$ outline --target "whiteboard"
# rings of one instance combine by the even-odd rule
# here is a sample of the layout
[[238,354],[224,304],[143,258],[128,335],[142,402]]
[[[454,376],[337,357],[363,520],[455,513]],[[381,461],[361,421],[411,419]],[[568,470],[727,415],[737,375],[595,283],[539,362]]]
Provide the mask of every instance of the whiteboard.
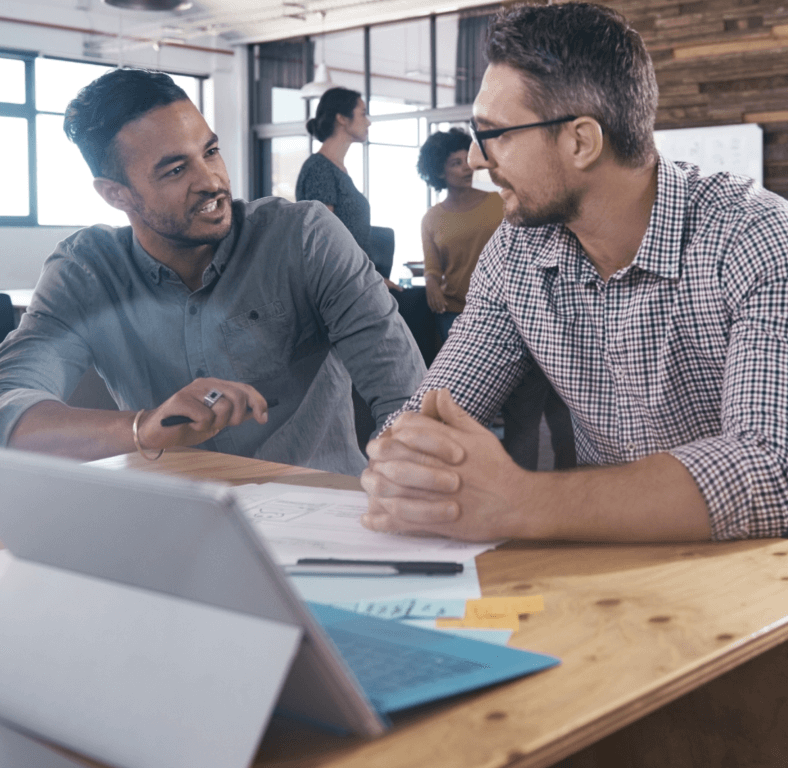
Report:
[[702,175],[709,175],[722,171],[728,171],[750,177],[763,184],[763,129],[755,123],[731,125],[676,129],[655,131],[655,142],[658,150],[668,158],[675,161],[686,161],[699,166]]

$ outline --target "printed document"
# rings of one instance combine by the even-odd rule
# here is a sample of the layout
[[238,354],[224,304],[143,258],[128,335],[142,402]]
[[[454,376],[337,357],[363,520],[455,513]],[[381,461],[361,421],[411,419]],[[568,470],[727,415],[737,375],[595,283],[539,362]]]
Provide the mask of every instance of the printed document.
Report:
[[277,483],[240,485],[233,489],[239,504],[253,525],[264,537],[275,559],[282,565],[292,565],[302,558],[329,558],[397,561],[402,560],[465,562],[502,542],[473,543],[432,536],[416,536],[375,532],[362,527],[359,519],[367,510],[367,497],[364,492],[314,488]]

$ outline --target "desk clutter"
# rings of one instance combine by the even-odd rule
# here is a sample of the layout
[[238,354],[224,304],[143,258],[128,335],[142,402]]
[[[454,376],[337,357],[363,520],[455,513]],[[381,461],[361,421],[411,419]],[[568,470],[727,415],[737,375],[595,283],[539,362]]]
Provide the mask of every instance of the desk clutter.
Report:
[[[423,627],[376,617],[367,610],[345,610],[345,600],[390,600],[404,589],[418,601],[408,608],[412,620],[424,619],[430,595],[441,595],[444,607],[466,619],[498,620],[525,606],[512,598],[481,600],[473,557],[492,546],[371,533],[358,524],[360,493],[273,485],[233,488],[222,485],[92,467],[30,453],[9,450],[0,453],[0,485],[5,491],[0,511],[0,537],[8,549],[0,551],[0,680],[0,722],[103,763],[131,768],[198,766],[206,768],[243,768],[250,763],[274,710],[335,731],[375,736],[387,730],[391,713],[544,670],[560,663],[554,656],[511,648],[460,633]],[[317,551],[332,557],[412,556],[468,564],[453,575],[329,576],[287,577],[282,566]]]
[[[251,763],[255,768],[365,768],[381,765],[391,768],[483,768],[516,760],[524,768],[543,768],[571,757],[572,765],[670,765],[676,768],[713,765],[732,759],[742,765],[772,765],[774,755],[788,754],[788,739],[779,714],[784,704],[788,602],[788,548],[784,540],[619,545],[511,542],[464,562],[461,575],[425,579],[432,585],[461,585],[450,598],[461,606],[484,595],[544,597],[545,611],[521,614],[518,635],[509,630],[454,628],[440,630],[471,638],[482,632],[486,643],[507,643],[561,658],[563,664],[505,685],[393,715],[394,728],[381,739],[340,736],[289,717],[275,715],[267,725],[251,713],[257,740],[266,733]],[[134,453],[93,462],[92,468],[125,477],[131,468],[139,475],[188,477],[228,484],[277,481],[333,488],[358,488],[354,478],[195,449],[168,452],[154,465]],[[82,759],[86,750],[53,750],[54,731],[8,721],[6,708],[0,715],[0,766],[45,768],[108,767],[111,761]],[[2,697],[14,675],[29,672],[40,646],[29,642],[20,650],[8,646],[8,570],[0,579],[0,660],[13,666],[10,676],[2,669]],[[407,576],[355,578],[355,585],[374,582],[400,593],[359,595],[349,603],[420,600],[418,591],[407,595]],[[68,702],[63,719],[77,718],[82,700],[101,688],[77,670],[59,695]],[[140,567],[180,543],[180,537],[158,541],[145,536],[144,520],[128,534],[138,536]],[[61,624],[42,638],[66,658],[57,673],[69,673],[75,659],[60,648],[70,635]],[[77,537],[64,513],[51,531],[68,552]],[[8,505],[15,502],[6,476],[0,476],[4,496],[0,511],[0,541],[9,528]],[[222,711],[197,740],[225,739]],[[184,741],[180,765],[205,766],[204,754],[194,761],[194,745]],[[193,554],[205,556],[204,539],[224,527],[205,527]],[[289,578],[290,587],[307,592],[314,577]],[[59,570],[28,559],[33,571],[50,577]],[[125,697],[124,681],[111,676],[115,699]],[[433,618],[387,622],[392,632],[408,622],[436,622]],[[19,575],[25,570],[19,550],[9,559]],[[118,556],[111,542],[90,555]],[[112,600],[128,591],[116,580],[110,585]],[[64,608],[56,603],[52,615],[44,614],[50,629]],[[105,712],[87,730],[102,732]],[[321,584],[350,582],[350,577],[323,578]],[[164,712],[162,723],[177,717],[178,709]],[[159,753],[148,765],[167,765]],[[21,703],[37,701],[28,689]],[[60,501],[56,491],[49,496],[54,508]],[[43,664],[39,676],[53,682]]]
[[404,621],[434,620],[434,626],[441,629],[457,628],[468,629],[508,629],[518,632],[520,615],[527,615],[544,610],[544,601],[541,595],[528,596],[492,597],[466,600],[410,598],[397,600],[363,601],[352,603],[338,603],[336,607],[381,619]]

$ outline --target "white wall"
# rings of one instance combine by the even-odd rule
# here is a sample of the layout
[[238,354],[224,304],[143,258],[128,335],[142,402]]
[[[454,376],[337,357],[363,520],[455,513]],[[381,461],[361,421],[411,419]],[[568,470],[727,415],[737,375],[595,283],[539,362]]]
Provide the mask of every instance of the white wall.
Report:
[[[205,114],[220,139],[220,145],[231,179],[235,197],[246,197],[248,193],[247,156],[247,132],[246,57],[244,48],[231,49],[218,38],[189,39],[190,44],[210,48],[233,50],[234,56],[165,46],[157,53],[151,46],[137,47],[125,46],[120,55],[124,64],[157,68],[185,74],[209,76],[205,89]],[[88,29],[98,29],[116,33],[122,28],[125,34],[140,24],[162,19],[158,14],[118,11],[96,0],[3,0],[1,16]],[[59,241],[71,233],[73,229],[54,227],[0,227],[0,288],[28,288],[34,286],[45,258]],[[102,56],[86,55],[86,42],[109,39],[81,33],[0,21],[0,49],[17,50],[99,63],[118,64],[118,51],[105,52]],[[14,180],[3,179],[4,184]]]

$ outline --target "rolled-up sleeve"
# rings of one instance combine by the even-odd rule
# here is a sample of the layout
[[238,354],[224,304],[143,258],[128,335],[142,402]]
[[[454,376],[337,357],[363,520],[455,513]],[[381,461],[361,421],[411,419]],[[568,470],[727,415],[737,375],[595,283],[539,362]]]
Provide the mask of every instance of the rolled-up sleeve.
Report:
[[[781,216],[749,229],[723,264],[723,281],[729,288],[729,311],[732,319],[722,390],[721,434],[674,448],[669,452],[691,472],[707,504],[714,539],[788,536],[788,226]],[[785,254],[782,259],[773,258],[775,253]]]

